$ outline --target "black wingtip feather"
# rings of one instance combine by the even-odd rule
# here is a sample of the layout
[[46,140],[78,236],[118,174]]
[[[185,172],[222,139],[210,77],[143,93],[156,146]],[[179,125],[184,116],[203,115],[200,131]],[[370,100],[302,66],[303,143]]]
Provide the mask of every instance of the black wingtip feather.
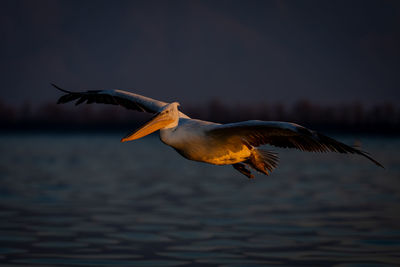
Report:
[[67,93],[73,93],[73,92],[66,90],[62,88],[61,88],[55,84],[54,83],[50,83],[52,86],[61,91]]
[[82,103],[88,99],[85,95],[84,95],[80,96],[80,98],[75,102],[75,106],[77,106]]
[[370,160],[378,166],[384,169],[386,168],[380,163],[374,159],[366,152],[356,149],[357,153],[365,157]]
[[338,141],[334,139],[318,133],[318,137],[322,142],[325,145],[329,147],[331,151],[333,151],[341,153],[347,153],[358,154],[363,156],[371,161],[381,168],[384,168],[384,166],[370,156],[367,152],[363,151],[351,146],[349,146]]

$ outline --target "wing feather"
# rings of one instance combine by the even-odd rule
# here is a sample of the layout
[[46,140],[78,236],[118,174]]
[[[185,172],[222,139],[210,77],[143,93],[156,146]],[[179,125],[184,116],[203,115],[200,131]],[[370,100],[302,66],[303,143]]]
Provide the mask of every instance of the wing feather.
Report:
[[[90,90],[83,92],[74,92],[63,89],[58,86],[54,84],[50,84],[59,90],[66,94],[59,98],[57,103],[60,104],[71,102],[77,100],[74,105],[79,105],[86,102],[86,104],[99,103],[104,104],[119,105],[127,109],[134,110],[142,112],[155,113],[159,112],[161,108],[168,104],[168,103],[161,101],[156,100],[143,96],[129,92],[121,90]],[[190,118],[181,112],[180,111],[180,117],[183,118]]]
[[74,105],[78,105],[86,102],[86,104],[99,103],[106,104],[119,105],[124,107],[128,109],[135,110],[142,112],[157,113],[164,106],[169,103],[156,100],[146,97],[132,93],[120,90],[90,90],[83,92],[72,92],[61,88],[54,84],[51,84],[56,88],[67,94],[60,97],[57,103],[60,104],[66,103],[77,100]]
[[226,141],[243,141],[246,145],[255,147],[266,144],[284,148],[295,148],[303,151],[322,152],[332,152],[358,154],[363,156],[370,160],[380,167],[384,167],[382,165],[371,157],[365,152],[353,147],[349,146],[334,139],[317,132],[308,129],[300,125],[294,123],[269,121],[270,122],[260,121],[248,121],[242,122],[215,126],[206,133],[216,138],[224,139]]

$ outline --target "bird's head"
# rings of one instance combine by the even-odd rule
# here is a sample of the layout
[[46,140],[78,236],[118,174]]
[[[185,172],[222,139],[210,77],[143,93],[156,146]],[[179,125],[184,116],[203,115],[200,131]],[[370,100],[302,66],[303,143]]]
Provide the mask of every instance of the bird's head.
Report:
[[162,129],[173,128],[177,126],[179,122],[179,109],[178,111],[179,104],[178,102],[174,102],[164,106],[164,107],[147,122],[133,132],[129,134],[125,137],[121,139],[121,142],[130,141],[135,140],[150,134],[157,130]]

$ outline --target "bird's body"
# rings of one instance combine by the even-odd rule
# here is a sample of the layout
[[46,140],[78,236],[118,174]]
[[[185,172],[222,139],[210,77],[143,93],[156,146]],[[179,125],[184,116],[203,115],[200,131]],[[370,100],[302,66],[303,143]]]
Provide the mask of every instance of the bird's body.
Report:
[[219,127],[220,124],[198,120],[184,118],[179,120],[178,126],[173,128],[165,129],[160,129],[160,137],[161,141],[175,149],[179,153],[186,158],[191,160],[209,163],[217,165],[221,165],[234,164],[242,161],[249,157],[251,153],[248,147],[241,143],[221,143],[214,137],[208,134],[208,132]]
[[240,172],[250,178],[254,177],[247,166],[267,175],[277,166],[278,159],[277,154],[259,146],[266,145],[288,148],[296,148],[304,151],[323,152],[333,152],[359,154],[369,159],[377,165],[382,167],[382,165],[361,150],[346,145],[329,137],[296,124],[287,122],[261,121],[249,121],[226,124],[221,124],[193,119],[178,110],[179,103],[167,103],[120,90],[97,90],[82,92],[71,92],[60,88],[53,84],[57,88],[67,94],[59,99],[58,103],[64,103],[77,100],[76,104],[85,103],[101,103],[119,105],[129,109],[148,112],[157,114],[150,121],[121,140],[123,142],[138,139],[160,129],[160,138],[162,142],[170,146],[187,159],[217,165],[231,165]]

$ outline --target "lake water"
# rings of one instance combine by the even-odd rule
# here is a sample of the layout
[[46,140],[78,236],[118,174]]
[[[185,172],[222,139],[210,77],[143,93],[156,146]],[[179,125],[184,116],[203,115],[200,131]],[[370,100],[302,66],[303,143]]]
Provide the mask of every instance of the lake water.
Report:
[[[153,136],[129,143],[119,143],[122,134],[103,135],[80,134],[68,135],[35,134],[1,134],[0,141],[0,263],[9,266],[61,266],[272,266],[315,265],[347,267],[352,266],[399,266],[400,260],[400,138],[359,138],[363,149],[369,152],[387,168],[381,169],[362,157],[332,154],[314,154],[280,149],[280,164],[271,176],[257,175],[254,180],[249,180],[230,166],[215,166],[188,161]],[[340,140],[352,144],[354,137],[338,136]]]

